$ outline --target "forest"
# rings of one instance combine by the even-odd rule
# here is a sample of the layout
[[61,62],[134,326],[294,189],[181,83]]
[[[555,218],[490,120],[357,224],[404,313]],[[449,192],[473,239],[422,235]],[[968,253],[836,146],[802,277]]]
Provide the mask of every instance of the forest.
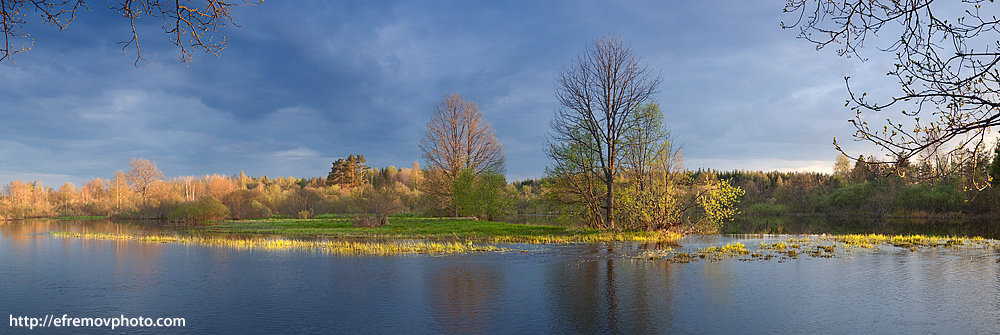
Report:
[[[584,225],[585,209],[560,199],[558,178],[552,177],[507,182],[502,174],[476,176],[471,173],[460,174],[451,188],[454,196],[433,196],[427,177],[436,173],[414,162],[408,167],[369,167],[360,153],[333,162],[329,176],[303,178],[236,175],[214,175],[165,178],[154,162],[135,158],[124,171],[116,171],[111,179],[95,178],[78,187],[70,182],[55,188],[38,182],[12,181],[2,187],[0,194],[0,217],[6,218],[107,216],[111,218],[193,220],[257,219],[274,217],[307,218],[330,213],[383,218],[389,215],[458,216],[519,223],[538,222]],[[720,227],[704,226],[710,222],[711,203],[698,201],[699,194],[712,185],[726,184],[745,193],[733,205],[739,209],[716,222],[720,225],[733,217],[803,215],[908,217],[993,216],[999,214],[1000,145],[991,150],[978,149],[963,155],[979,157],[975,160],[949,156],[928,157],[915,163],[901,166],[874,166],[838,155],[833,174],[805,172],[684,170],[671,172],[667,180],[675,180],[671,198],[677,218],[659,218],[661,225],[646,225],[650,214],[634,214],[639,203],[629,191],[622,191],[621,222],[632,222],[625,228],[644,230],[699,227],[704,232]],[[954,170],[945,176],[934,171]],[[618,183],[628,185],[623,177]]]
[[812,173],[741,171],[717,172],[720,177],[732,180],[734,184],[746,191],[742,210],[744,215],[838,215],[898,217],[990,216],[1000,214],[1000,190],[1000,141],[990,151],[983,145],[970,149],[920,155],[914,163],[904,160],[892,165],[867,164],[874,158],[849,159],[845,156],[837,156],[832,174]]

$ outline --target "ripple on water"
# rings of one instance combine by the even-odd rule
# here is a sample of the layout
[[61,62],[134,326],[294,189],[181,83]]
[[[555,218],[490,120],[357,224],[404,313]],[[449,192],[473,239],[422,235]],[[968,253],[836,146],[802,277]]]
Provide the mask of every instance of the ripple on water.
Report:
[[[125,315],[187,316],[189,327],[172,332],[190,333],[239,332],[260,333],[333,332],[348,333],[534,332],[559,333],[1000,333],[1000,272],[995,249],[950,248],[857,250],[829,258],[802,256],[782,262],[746,262],[730,259],[682,264],[632,259],[628,257],[657,247],[639,243],[548,245],[515,245],[516,252],[437,256],[347,257],[308,252],[278,252],[158,243],[66,240],[35,234],[53,229],[87,231],[139,228],[106,224],[28,223],[0,226],[0,311],[16,313],[68,313],[83,316]],[[750,248],[762,242],[787,240],[790,236],[690,236],[671,248],[684,251],[739,242]],[[163,333],[154,328],[139,333]]]

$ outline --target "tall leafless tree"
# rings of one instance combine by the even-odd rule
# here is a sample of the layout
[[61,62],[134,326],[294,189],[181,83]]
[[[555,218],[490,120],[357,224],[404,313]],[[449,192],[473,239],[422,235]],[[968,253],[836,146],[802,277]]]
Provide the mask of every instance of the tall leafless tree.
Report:
[[[592,213],[595,224],[616,230],[614,221],[615,201],[614,188],[625,150],[625,135],[637,125],[634,114],[639,106],[650,100],[661,80],[638,61],[630,45],[616,36],[610,36],[604,39],[598,39],[571,67],[564,69],[557,80],[555,95],[560,105],[551,123],[550,139],[547,153],[556,162],[552,171],[579,182],[576,187],[582,196],[590,198],[581,200],[592,207],[599,202],[604,213]],[[603,190],[595,189],[593,185],[585,185],[594,179],[603,185]]]
[[482,113],[474,102],[464,100],[456,94],[450,94],[437,106],[437,110],[427,125],[427,133],[420,143],[424,158],[429,162],[432,169],[439,169],[450,178],[455,178],[462,169],[471,169],[478,175],[487,171],[503,173],[504,167],[504,157],[502,143],[495,137],[495,133],[490,124],[482,120]]
[[[191,61],[190,47],[218,56],[228,43],[227,35],[214,36],[220,29],[231,25],[236,26],[232,14],[233,8],[259,4],[263,0],[204,0],[201,6],[196,5],[194,0],[111,0],[110,8],[129,21],[131,32],[129,40],[121,42],[123,50],[132,47],[136,52],[136,66],[140,60],[144,60],[139,42],[139,33],[136,27],[137,21],[146,17],[163,20],[163,31],[168,36],[171,43],[180,48],[182,62]],[[18,53],[29,50],[33,41],[29,39],[18,44],[17,39],[26,38],[30,35],[22,31],[22,27],[28,22],[26,18],[32,13],[40,16],[42,22],[56,27],[61,30],[66,29],[75,18],[78,9],[89,9],[87,2],[82,0],[0,0],[0,15],[4,37],[4,44],[0,52],[0,61],[7,59]]]
[[130,168],[125,174],[125,178],[129,185],[137,194],[138,192],[144,205],[149,191],[153,183],[163,179],[164,175],[157,167],[155,163],[145,159],[139,158],[133,158],[130,162]]
[[491,125],[482,120],[482,113],[474,102],[464,100],[456,94],[448,94],[437,107],[436,112],[427,125],[427,132],[419,145],[430,170],[420,185],[433,200],[438,210],[447,211],[452,203],[452,186],[458,175],[464,170],[469,169],[477,176],[487,172],[494,173],[504,173],[504,159],[502,143],[496,138]]
[[[950,151],[974,149],[982,145],[989,128],[1000,125],[1000,42],[1000,20],[996,15],[1000,10],[1000,6],[992,0],[939,1],[931,0],[787,0],[784,11],[796,16],[792,21],[782,23],[782,28],[799,28],[799,37],[815,44],[818,49],[834,45],[839,55],[864,59],[862,52],[866,44],[875,44],[877,51],[894,54],[897,63],[886,72],[899,82],[902,92],[886,101],[875,101],[851,87],[850,77],[845,78],[850,96],[848,103],[856,115],[850,121],[856,129],[854,140],[869,142],[888,152],[878,163],[894,165],[898,162],[928,151],[937,151],[945,143]],[[897,110],[899,115],[876,116],[878,112]],[[876,119],[886,120],[881,127],[868,122]],[[834,146],[843,153],[835,138]]]

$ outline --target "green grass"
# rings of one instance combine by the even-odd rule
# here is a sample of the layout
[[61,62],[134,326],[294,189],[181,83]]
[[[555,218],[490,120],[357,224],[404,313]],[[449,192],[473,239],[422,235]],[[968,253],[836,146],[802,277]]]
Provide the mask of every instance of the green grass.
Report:
[[610,232],[593,229],[570,228],[559,226],[514,224],[489,221],[443,218],[389,217],[390,225],[379,227],[355,227],[348,218],[327,217],[320,219],[277,219],[234,221],[229,221],[192,229],[188,233],[197,234],[228,234],[296,237],[348,238],[369,239],[405,239],[456,240],[495,243],[566,243],[589,242],[638,241],[645,242],[665,242],[677,240],[681,235],[664,232],[631,231],[621,232]]
[[497,243],[564,243],[630,241],[655,242],[670,242],[679,239],[681,235],[665,232],[646,232],[642,231],[608,232],[591,229],[578,229],[556,226],[514,224],[498,222],[461,219],[437,218],[391,217],[389,226],[377,227],[355,227],[347,217],[328,216],[316,219],[270,219],[229,221],[192,228],[175,234],[120,234],[57,232],[52,233],[54,237],[105,240],[122,240],[158,243],[200,244],[242,249],[282,250],[289,249],[311,250],[339,254],[368,255],[382,255],[424,253],[457,253],[510,251],[490,244]]

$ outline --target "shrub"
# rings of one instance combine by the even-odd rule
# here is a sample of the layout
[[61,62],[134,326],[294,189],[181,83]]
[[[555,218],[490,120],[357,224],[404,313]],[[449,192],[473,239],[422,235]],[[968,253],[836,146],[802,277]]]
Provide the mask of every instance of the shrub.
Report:
[[730,185],[730,180],[710,180],[706,186],[708,191],[698,197],[697,201],[704,211],[704,219],[700,221],[696,227],[699,231],[706,232],[716,232],[721,229],[724,223],[732,221],[734,216],[739,212],[737,206],[745,192],[738,187]]
[[176,204],[175,202],[169,202],[166,201],[155,204],[146,204],[139,206],[134,214],[130,214],[134,217],[160,219],[168,218],[171,213],[175,210]]
[[946,212],[957,210],[961,207],[963,196],[956,188],[946,184],[938,185],[933,185],[921,184],[919,185],[909,185],[902,188],[894,199],[894,205],[899,209],[909,211]]
[[647,230],[666,229],[682,222],[683,208],[677,195],[671,193],[675,189],[661,185],[653,185],[644,190],[638,190],[631,187],[622,187],[616,190],[616,209],[615,216],[616,224],[627,229],[642,229]]
[[359,206],[363,213],[356,218],[355,225],[364,227],[368,227],[388,225],[387,216],[401,212],[404,207],[397,190],[392,187],[381,187],[377,188],[367,187],[362,192],[359,198]]
[[388,221],[387,216],[365,215],[358,215],[353,222],[354,225],[358,227],[371,227],[384,226],[389,224]]
[[284,215],[294,217],[303,211],[307,211],[311,213],[327,213],[330,209],[330,204],[323,196],[320,192],[315,189],[309,188],[300,188],[291,191],[281,199],[277,207],[278,211]]
[[272,210],[262,203],[266,200],[260,190],[238,190],[231,193],[222,198],[222,202],[230,211],[233,219],[260,219],[272,217]]
[[779,216],[788,214],[788,205],[766,202],[760,202],[758,203],[754,203],[746,207],[743,212],[744,214],[752,216]]
[[193,202],[184,203],[177,206],[170,216],[171,220],[198,221],[203,221],[222,220],[229,217],[230,213],[229,209],[220,201],[213,197],[206,197]]
[[477,175],[470,169],[463,169],[452,184],[452,204],[459,216],[471,216],[482,219],[497,220],[511,212],[514,204],[513,199],[505,191],[506,182],[503,174],[492,172],[487,172]]
[[827,196],[827,204],[833,209],[841,211],[861,211],[870,208],[876,191],[872,183],[866,182],[851,185],[836,189]]

